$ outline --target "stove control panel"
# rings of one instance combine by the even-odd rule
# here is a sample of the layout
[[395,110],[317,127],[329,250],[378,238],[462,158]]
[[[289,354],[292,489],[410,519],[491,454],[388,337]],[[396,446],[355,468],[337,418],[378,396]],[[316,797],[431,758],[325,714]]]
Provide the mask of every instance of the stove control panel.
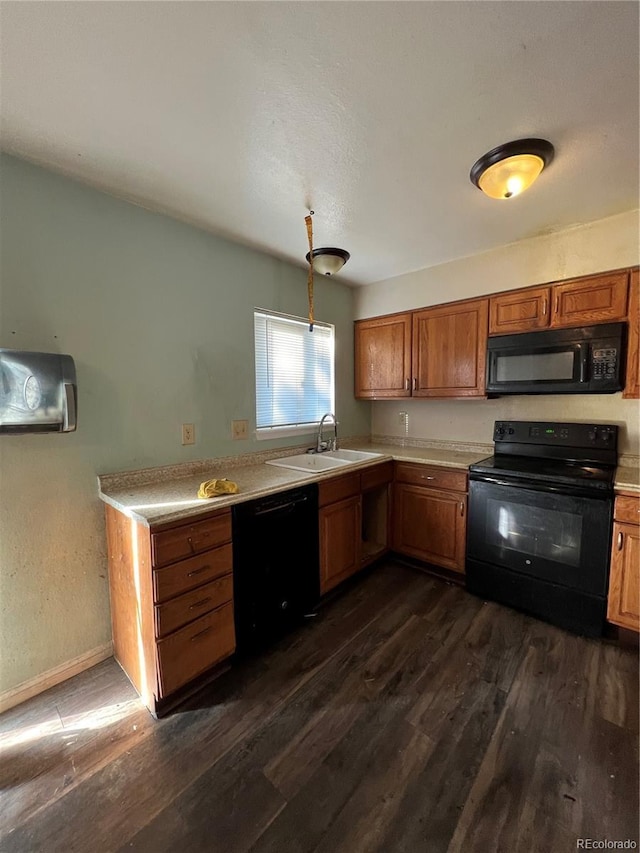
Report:
[[573,423],[539,422],[505,421],[495,421],[493,438],[495,442],[499,442],[548,446],[555,445],[564,445],[577,448],[593,448],[615,450],[617,446],[618,426],[612,425]]

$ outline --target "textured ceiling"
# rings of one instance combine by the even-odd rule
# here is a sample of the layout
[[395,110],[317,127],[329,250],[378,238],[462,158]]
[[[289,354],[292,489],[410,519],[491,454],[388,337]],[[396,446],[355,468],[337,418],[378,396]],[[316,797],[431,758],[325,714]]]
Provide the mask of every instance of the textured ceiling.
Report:
[[[639,5],[635,2],[48,2],[4,2],[0,4],[1,133],[4,150],[51,167],[110,192],[302,265],[307,248],[304,215],[313,206],[315,244],[344,246],[352,256],[341,277],[353,284],[364,284],[543,233],[638,207]],[[556,159],[529,192],[508,202],[490,200],[469,183],[468,172],[476,158],[501,142],[532,135],[546,137],[556,145]]]

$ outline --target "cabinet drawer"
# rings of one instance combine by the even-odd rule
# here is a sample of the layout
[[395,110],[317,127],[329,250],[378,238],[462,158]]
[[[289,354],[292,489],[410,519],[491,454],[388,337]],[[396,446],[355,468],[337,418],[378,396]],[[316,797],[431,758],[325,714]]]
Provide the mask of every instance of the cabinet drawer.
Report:
[[325,481],[319,483],[319,507],[359,494],[360,490],[360,473],[355,473],[338,477]]
[[202,554],[153,571],[154,602],[159,603],[194,588],[202,585],[232,571],[233,556],[231,543]]
[[175,598],[164,604],[155,606],[156,637],[163,637],[203,615],[232,600],[233,596],[233,577],[231,573],[214,581]]
[[228,603],[157,642],[159,680],[161,696],[166,696],[185,684],[215,664],[230,656],[235,651],[235,638],[233,604]]
[[625,522],[633,524],[640,524],[640,498],[629,496],[617,496],[615,500],[614,515],[615,521]]
[[400,462],[396,463],[395,478],[396,482],[403,482],[430,488],[451,490],[465,492],[467,488],[467,475],[465,471],[426,465]]
[[231,515],[228,511],[202,521],[169,529],[161,532],[152,534],[152,557],[154,567],[162,566],[222,544],[231,540]]
[[374,466],[361,472],[361,490],[365,491],[390,482],[393,477],[393,462],[389,461]]

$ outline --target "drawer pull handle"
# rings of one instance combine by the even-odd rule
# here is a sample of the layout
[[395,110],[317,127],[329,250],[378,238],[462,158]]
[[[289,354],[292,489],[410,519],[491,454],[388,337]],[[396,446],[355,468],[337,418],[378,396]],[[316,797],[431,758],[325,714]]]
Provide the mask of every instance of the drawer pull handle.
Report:
[[209,602],[211,601],[211,597],[207,597],[203,599],[198,601],[191,605],[190,604],[189,610],[191,610],[199,608],[205,605]]
[[413,382],[413,389],[414,391],[417,390],[417,379],[418,378],[414,377]]
[[559,310],[559,303],[560,299],[559,295],[557,295],[555,301],[555,313],[558,314]]
[[209,569],[211,565],[207,564],[203,566],[193,570],[188,573],[187,577],[191,577],[195,575],[197,575]]
[[209,626],[192,636],[190,639],[192,642],[196,640],[204,635],[209,633],[212,629],[212,626]]
[[547,297],[543,298],[542,307],[542,315],[546,317],[547,309]]
[[617,548],[619,551],[622,550],[623,544],[623,533],[619,531],[617,539]]
[[460,516],[463,517],[464,515],[464,502],[460,502]]
[[434,480],[437,478],[433,476],[420,475],[421,477],[421,479],[428,480]]
[[405,381],[405,390],[409,391],[410,389],[410,380],[408,377]]

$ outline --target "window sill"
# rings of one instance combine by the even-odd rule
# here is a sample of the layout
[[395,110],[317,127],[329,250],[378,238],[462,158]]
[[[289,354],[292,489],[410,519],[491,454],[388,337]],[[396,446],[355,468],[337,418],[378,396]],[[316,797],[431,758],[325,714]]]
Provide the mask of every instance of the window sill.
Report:
[[282,427],[260,428],[256,429],[255,435],[257,440],[271,440],[293,436],[302,436],[306,435],[313,436],[317,433],[319,423],[302,426],[290,426]]

